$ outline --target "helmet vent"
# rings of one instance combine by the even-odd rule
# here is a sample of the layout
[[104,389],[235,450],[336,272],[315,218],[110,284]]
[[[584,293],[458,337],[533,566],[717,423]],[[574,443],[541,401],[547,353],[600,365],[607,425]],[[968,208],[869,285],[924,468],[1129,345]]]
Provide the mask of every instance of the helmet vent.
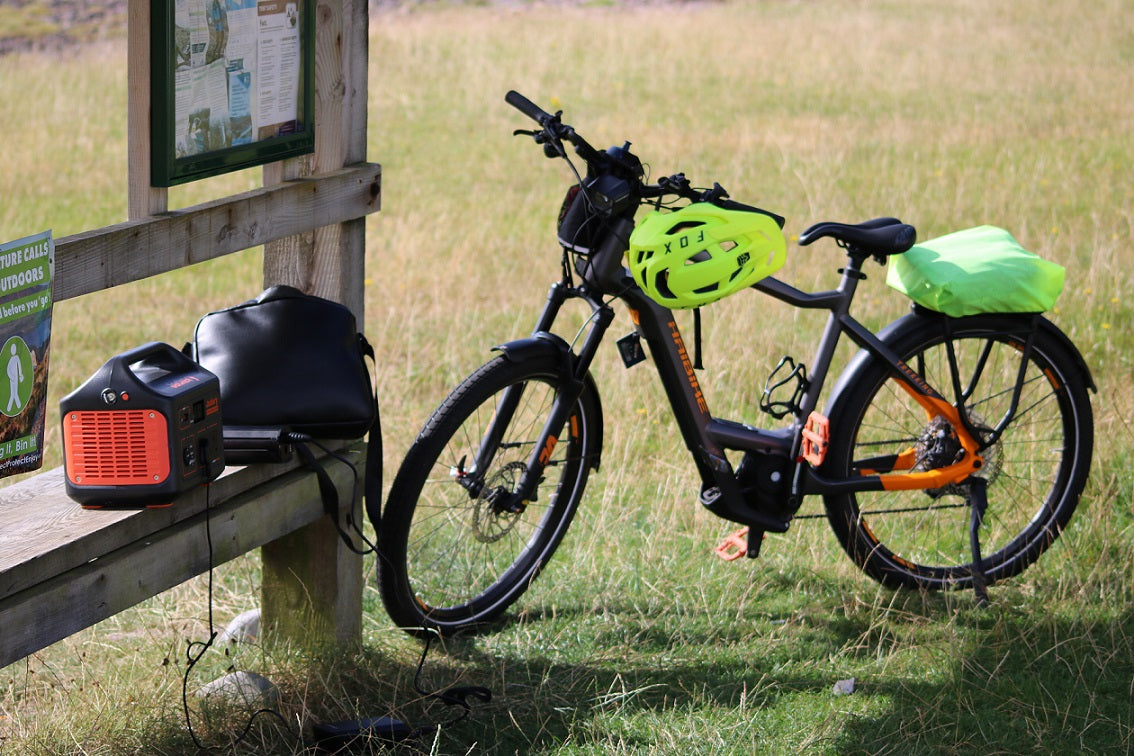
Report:
[[675,235],[687,230],[705,225],[703,221],[683,221],[672,226],[666,233],[669,235]]

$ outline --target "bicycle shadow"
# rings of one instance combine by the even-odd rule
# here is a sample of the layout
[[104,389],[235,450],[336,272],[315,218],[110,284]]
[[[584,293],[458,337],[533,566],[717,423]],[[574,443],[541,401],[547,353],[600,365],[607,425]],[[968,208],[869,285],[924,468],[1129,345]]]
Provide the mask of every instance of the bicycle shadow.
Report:
[[[731,629],[682,634],[685,646],[711,648],[703,663],[671,660],[700,654],[673,654],[673,639],[645,618],[637,627],[632,618],[641,614],[641,607],[606,604],[600,611],[619,618],[622,628],[587,641],[608,650],[593,659],[564,663],[553,654],[525,652],[521,647],[503,655],[474,637],[446,642],[443,667],[493,687],[495,699],[448,735],[479,746],[483,753],[551,750],[588,732],[601,733],[619,720],[673,720],[675,712],[743,710],[757,732],[759,721],[792,709],[800,698],[830,698],[822,721],[800,723],[802,743],[817,737],[825,752],[854,753],[1104,751],[1134,744],[1134,726],[1129,715],[1134,705],[1134,611],[1112,619],[1090,620],[1032,616],[1013,607],[958,608],[955,598],[900,593],[882,612],[901,612],[907,625],[941,626],[921,633],[927,644],[942,646],[940,667],[921,675],[869,674],[857,681],[854,702],[834,696],[832,667],[805,657],[820,645],[838,654],[909,652],[916,642],[884,628],[877,615],[808,617],[807,639],[785,641],[786,647],[758,660],[726,652],[759,625],[779,621],[765,616]],[[649,751],[662,747],[648,727],[614,725],[620,747],[630,751]],[[730,752],[769,752],[742,732]],[[594,607],[566,609],[555,610],[559,625],[572,612],[582,621],[594,615]],[[534,610],[521,619],[537,636],[546,615]],[[652,660],[642,650],[659,649]]]
[[[837,579],[786,573],[771,578],[769,587],[790,597],[792,587],[848,597],[849,610],[824,597],[793,611],[790,600],[772,602],[745,616],[706,621],[702,611],[663,601],[648,607],[618,597],[511,613],[502,624],[482,634],[432,641],[419,674],[416,662],[423,647],[389,626],[391,646],[367,647],[351,655],[335,649],[308,658],[309,666],[285,682],[281,711],[290,721],[326,722],[392,715],[415,727],[442,724],[436,741],[430,733],[398,745],[395,753],[535,753],[574,749],[592,753],[616,742],[621,752],[767,753],[777,750],[832,753],[1019,752],[1122,752],[1134,745],[1134,609],[1114,616],[1053,616],[1028,612],[1027,602],[1010,602],[1011,592],[994,589],[990,609],[975,608],[967,595],[900,593],[865,586],[860,578]],[[471,715],[456,722],[461,710],[422,695],[454,686],[485,685],[494,695],[488,704],[471,699]],[[148,742],[155,753],[177,753],[189,745],[181,728],[156,733]],[[267,728],[258,742],[291,742],[295,734],[278,728],[272,718],[259,718],[255,729]],[[832,686],[849,670],[857,680],[852,696],[835,696]],[[924,673],[911,672],[910,653],[925,655]],[[377,741],[352,752],[388,753]],[[1042,580],[1032,582],[1035,591],[1055,590]],[[758,658],[751,657],[753,647],[768,649]],[[765,642],[753,646],[751,635],[761,634]]]

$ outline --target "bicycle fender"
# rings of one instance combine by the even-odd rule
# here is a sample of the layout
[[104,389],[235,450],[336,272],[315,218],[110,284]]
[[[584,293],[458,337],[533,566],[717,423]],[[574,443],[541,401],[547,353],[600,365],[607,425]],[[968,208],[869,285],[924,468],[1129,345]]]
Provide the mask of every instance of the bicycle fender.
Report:
[[494,346],[491,350],[500,352],[510,361],[518,363],[536,357],[548,355],[561,359],[567,367],[574,368],[574,356],[571,351],[570,346],[564,339],[557,335],[546,331],[540,331],[529,337],[515,340]]
[[[511,362],[518,363],[528,360],[550,357],[558,361],[564,376],[572,383],[576,383],[574,376],[576,358],[569,345],[564,339],[553,333],[541,331],[530,337],[515,340],[494,346],[491,350],[499,352]],[[593,402],[597,444],[593,459],[592,467],[595,471],[599,469],[604,438],[603,415],[599,390],[589,370],[582,378],[581,396],[588,397]]]
[[[833,416],[844,394],[856,390],[856,379],[865,364],[877,358],[867,350],[860,349],[842,372],[836,384],[830,393],[826,409],[827,416]],[[950,317],[917,307],[914,311],[892,322],[876,334],[881,341],[889,345],[905,336],[908,332],[924,328],[926,323]],[[1093,392],[1098,393],[1089,368],[1081,354],[1067,335],[1047,318],[1041,316],[1037,319],[1039,329],[1054,337],[1074,359],[1084,385]],[[1019,321],[1022,331],[1030,330],[1032,314],[1003,314],[998,317]],[[981,318],[986,316],[976,315],[968,317]]]
[[1094,381],[1088,365],[1078,349],[1067,335],[1053,323],[1046,318],[1040,318],[1040,325],[1042,329],[1057,338],[1073,357],[1081,374],[1083,384],[1093,392],[1097,394],[1098,390]]

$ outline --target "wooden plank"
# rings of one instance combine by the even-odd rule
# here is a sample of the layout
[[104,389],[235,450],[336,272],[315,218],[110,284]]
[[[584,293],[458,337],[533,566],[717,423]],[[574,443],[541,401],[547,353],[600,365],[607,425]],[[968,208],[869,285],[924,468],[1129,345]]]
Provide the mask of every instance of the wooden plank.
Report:
[[368,100],[370,95],[369,78],[369,0],[348,0],[344,12],[344,82],[345,90],[344,141],[345,148],[343,159],[346,165],[366,160],[368,121]]
[[192,207],[62,238],[56,241],[55,302],[152,276],[324,226],[365,217],[379,208],[381,169],[377,164],[361,163],[315,176],[258,189]]
[[[66,496],[63,468],[56,468],[27,479],[5,489],[0,502],[0,599],[19,592],[137,540],[143,539],[204,512],[207,505],[226,501],[298,467],[297,460],[288,463],[231,468],[206,489],[202,487],[181,495],[170,507],[158,509],[122,509],[86,510]],[[341,451],[360,469],[364,445],[359,442]],[[330,467],[346,467],[332,461]]]
[[[217,565],[320,520],[332,528],[329,518],[325,517],[316,477],[300,468],[269,480],[169,526],[78,565],[30,588],[0,599],[0,668],[208,570],[210,559],[205,530],[207,521],[212,543],[212,562]],[[356,482],[346,466],[333,464],[326,466],[344,502],[349,500]]]

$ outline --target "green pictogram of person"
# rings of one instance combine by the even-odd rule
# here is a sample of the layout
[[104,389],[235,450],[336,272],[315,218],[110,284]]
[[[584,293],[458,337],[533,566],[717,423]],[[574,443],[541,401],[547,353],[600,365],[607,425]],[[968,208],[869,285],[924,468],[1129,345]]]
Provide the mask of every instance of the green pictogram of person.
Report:
[[0,352],[0,357],[4,364],[4,372],[7,377],[7,383],[0,382],[7,390],[7,395],[0,409],[6,416],[15,417],[23,411],[31,397],[34,383],[34,364],[31,352],[24,340],[18,336],[13,336],[6,341]]

